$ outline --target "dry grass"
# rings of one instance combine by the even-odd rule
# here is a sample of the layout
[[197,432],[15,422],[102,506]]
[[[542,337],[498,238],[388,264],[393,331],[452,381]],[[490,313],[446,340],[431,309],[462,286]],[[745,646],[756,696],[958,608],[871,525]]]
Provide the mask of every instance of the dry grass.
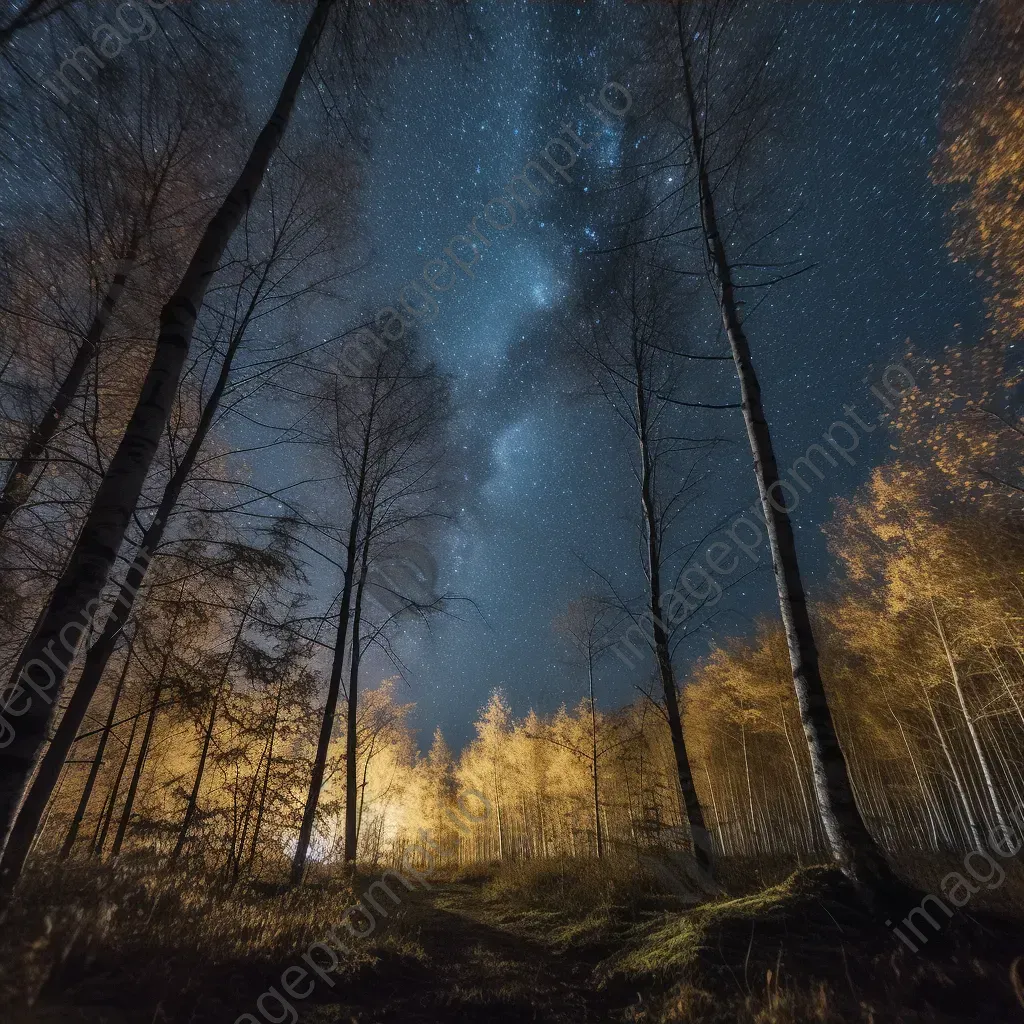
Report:
[[898,942],[883,920],[868,912],[844,878],[831,868],[812,868],[793,873],[784,883],[759,892],[710,902],[681,914],[665,914],[636,927],[619,950],[598,967],[599,983],[611,989],[631,987],[646,994],[635,1009],[635,1021],[686,1021],[690,1024],[831,1024],[837,1022],[932,1024],[985,1020],[1010,1022],[1021,1017],[1010,987],[1008,970],[1016,948],[1014,922],[958,917],[917,954]]
[[[132,1019],[144,1019],[142,1007],[149,1007],[149,1019],[160,1019],[159,1013],[195,1014],[193,1020],[220,1019],[263,989],[264,978],[290,963],[312,942],[319,940],[344,907],[354,902],[352,883],[344,878],[327,879],[300,889],[250,883],[228,888],[211,878],[168,871],[148,858],[126,858],[112,866],[70,862],[51,868],[37,868],[26,877],[4,918],[0,941],[0,998],[7,1007],[26,1007],[41,1001],[69,999],[80,1005],[132,1009]],[[356,951],[346,967],[352,971],[373,959],[374,948],[367,946]]]
[[[1003,886],[984,891],[917,955],[898,942],[882,920],[867,912],[840,874],[826,868],[804,868],[766,887],[763,880],[782,876],[785,864],[726,863],[720,867],[731,893],[694,905],[664,885],[666,877],[631,860],[558,860],[480,866],[448,872],[429,890],[407,895],[381,930],[350,952],[341,969],[343,983],[304,1002],[302,1021],[450,1021],[531,1019],[563,1022],[632,1021],[647,1024],[838,1024],[842,1022],[925,1024],[1023,1019],[1009,984],[1008,966],[1020,949],[1018,920],[985,915],[1002,898],[1015,909],[1024,890],[1024,870],[1010,864]],[[0,929],[0,999],[14,1021],[128,1024],[177,1021],[200,1024],[235,1020],[358,897],[370,880],[326,876],[299,890],[253,883],[227,888],[208,877],[169,872],[154,860],[127,858],[112,866],[72,863],[28,876]],[[963,862],[932,857],[908,860],[904,872],[927,889]],[[21,1018],[18,1012],[33,1003],[50,1010]]]

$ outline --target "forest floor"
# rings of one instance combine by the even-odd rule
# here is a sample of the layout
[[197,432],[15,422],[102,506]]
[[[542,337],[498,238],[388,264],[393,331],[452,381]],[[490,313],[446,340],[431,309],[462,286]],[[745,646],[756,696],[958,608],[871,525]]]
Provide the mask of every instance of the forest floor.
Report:
[[508,1022],[541,1021],[580,1024],[611,1019],[604,997],[592,988],[593,964],[571,947],[560,948],[540,936],[502,921],[481,899],[480,886],[452,883],[411,894],[403,905],[402,928],[415,940],[416,955],[383,960],[334,1003],[310,1010],[302,1019],[312,1024],[399,1022]]
[[[724,895],[697,905],[591,863],[556,862],[472,872],[407,892],[397,885],[401,903],[340,968],[301,1000],[281,997],[283,970],[304,965],[300,955],[353,894],[328,887],[301,896],[232,897],[190,917],[179,905],[170,914],[138,897],[120,901],[117,913],[145,916],[145,943],[118,924],[103,937],[84,940],[82,932],[97,928],[77,913],[77,931],[61,941],[61,962],[41,965],[62,926],[51,919],[46,931],[19,951],[1,949],[12,995],[0,994],[17,1024],[340,1024],[512,1022],[645,1022],[776,1024],[1022,1022],[1024,1014],[1011,985],[1010,965],[1024,949],[1019,913],[1002,914],[980,905],[959,912],[916,953],[897,940],[885,923],[865,910],[839,874],[826,868],[804,869],[775,884]],[[40,975],[33,1007],[18,1011],[12,985],[34,971]],[[276,940],[268,946],[264,924],[274,916]],[[202,921],[202,937],[189,934]]]

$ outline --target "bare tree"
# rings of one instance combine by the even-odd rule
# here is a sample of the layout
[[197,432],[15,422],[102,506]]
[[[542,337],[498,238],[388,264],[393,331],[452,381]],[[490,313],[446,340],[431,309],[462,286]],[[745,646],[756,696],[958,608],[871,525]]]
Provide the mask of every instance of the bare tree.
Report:
[[[11,886],[19,875],[48,800],[117,644],[130,619],[153,560],[160,555],[185,490],[194,475],[217,419],[263,387],[281,365],[282,359],[262,360],[255,358],[239,375],[234,364],[248,337],[265,319],[287,310],[294,302],[312,297],[334,274],[330,259],[333,254],[339,203],[317,174],[296,171],[289,161],[274,170],[264,201],[247,219],[236,246],[229,247],[227,264],[212,286],[212,300],[204,332],[210,334],[211,358],[199,361],[198,373],[216,372],[209,394],[200,397],[195,425],[182,452],[170,451],[171,470],[148,527],[144,531],[112,607],[99,634],[87,652],[82,673],[25,798],[0,861],[0,874]],[[226,395],[234,391],[227,411],[222,406]]]
[[[179,380],[205,294],[232,237],[262,183],[271,158],[281,142],[334,0],[318,0],[303,34],[295,58],[270,117],[257,138],[239,176],[206,229],[173,296],[164,307],[155,352],[136,409],[104,477],[63,574],[13,672],[9,688],[25,701],[12,742],[0,754],[0,828],[6,845],[14,820],[50,723],[54,696],[59,693],[120,547],[172,409]],[[56,648],[56,660],[48,656]]]
[[[136,74],[107,74],[101,101],[84,105],[73,119],[44,105],[27,134],[46,139],[46,147],[21,145],[20,164],[51,185],[45,204],[34,212],[32,227],[12,252],[8,272],[31,283],[19,305],[2,307],[21,330],[47,328],[65,340],[71,352],[51,399],[37,421],[26,423],[20,451],[15,455],[0,494],[0,535],[30,496],[55,435],[62,427],[119,307],[128,282],[140,269],[148,272],[150,291],[157,276],[172,274],[182,240],[205,211],[199,182],[213,173],[206,142],[210,134],[222,131],[234,111],[230,96],[197,76],[170,76],[155,67],[145,67]],[[156,312],[141,291],[134,299],[135,317]]]
[[301,883],[314,828],[341,687],[346,649],[350,658],[346,752],[346,860],[355,860],[357,832],[357,731],[359,666],[365,639],[362,633],[365,594],[368,582],[384,593],[389,586],[371,578],[369,571],[374,556],[431,514],[425,507],[425,497],[434,489],[438,455],[435,447],[447,400],[444,380],[420,358],[415,345],[408,337],[393,342],[350,371],[331,375],[325,397],[332,428],[326,441],[337,464],[349,505],[349,519],[338,541],[343,549],[342,588],[337,601],[337,628],[323,717],[313,764],[312,775],[292,870],[293,884]]
[[576,652],[585,660],[588,677],[588,693],[591,722],[591,753],[595,832],[597,857],[601,859],[605,853],[602,831],[599,783],[599,760],[597,716],[594,683],[594,664],[611,647],[616,615],[607,602],[591,595],[587,595],[570,603],[565,613],[556,619],[554,628],[570,641]]
[[[697,5],[676,0],[674,33],[678,44],[676,82],[681,94],[682,136],[689,149],[706,268],[714,291],[719,317],[728,341],[739,381],[742,410],[771,551],[780,609],[787,639],[798,705],[809,750],[814,788],[823,825],[834,856],[844,873],[867,892],[882,893],[898,889],[895,877],[860,815],[828,702],[786,502],[781,496],[780,474],[736,291],[735,263],[721,215],[721,204],[729,204],[737,193],[736,170],[751,159],[750,150],[769,89],[765,79],[765,61],[749,60],[745,70],[735,48],[739,43],[726,31],[737,6],[730,0],[711,0]],[[728,99],[716,96],[716,89],[728,90]]]
[[668,583],[678,549],[671,538],[700,480],[700,464],[716,447],[717,439],[689,436],[678,415],[683,407],[701,404],[682,399],[682,351],[671,342],[680,318],[677,299],[653,252],[624,245],[625,256],[618,258],[607,282],[606,302],[584,311],[578,346],[597,394],[609,405],[637,448],[631,462],[639,498],[643,540],[643,567],[647,584],[645,612],[639,616],[629,611],[629,601],[620,600],[622,609],[651,630],[649,642],[654,655],[675,757],[680,790],[698,864],[707,871],[711,866],[711,843],[692,775],[679,708],[678,685],[672,655],[672,632],[710,599],[710,590],[689,603]]

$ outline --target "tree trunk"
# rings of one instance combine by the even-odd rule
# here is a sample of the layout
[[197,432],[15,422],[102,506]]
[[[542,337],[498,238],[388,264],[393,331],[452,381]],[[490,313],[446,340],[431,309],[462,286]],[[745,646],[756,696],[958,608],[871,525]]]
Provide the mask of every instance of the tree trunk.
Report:
[[661,553],[658,535],[658,523],[653,490],[653,465],[648,443],[647,408],[648,396],[642,374],[638,372],[636,394],[641,463],[641,496],[647,540],[649,584],[649,601],[656,658],[668,720],[677,773],[684,809],[691,834],[695,859],[700,867],[710,873],[712,869],[712,846],[694,783],[687,753],[679,708],[676,682],[663,615],[661,577]]
[[233,835],[226,868],[226,874],[230,883],[233,884],[238,881],[241,871],[241,864],[249,831],[249,827],[258,786],[264,751],[256,765],[249,785],[242,817],[242,827],[237,836]]
[[[98,601],[134,513],[147,474],[170,416],[180,377],[209,283],[236,228],[248,210],[290,120],[302,79],[312,59],[334,0],[318,0],[274,109],[260,133],[239,176],[208,225],[175,292],[162,311],[155,352],[136,407],[96,495],[66,567],[33,636],[22,653],[10,680],[15,699],[25,698],[13,740],[0,753],[0,832],[6,842],[52,720],[52,706],[59,697],[82,636],[89,630]],[[4,871],[0,876],[0,892],[13,883]],[[35,697],[26,697],[25,689],[33,690]],[[71,630],[74,641],[64,638]]]
[[368,784],[368,773],[377,737],[374,735],[367,751],[367,755],[363,763],[363,767],[361,783],[359,787],[359,796],[355,830],[355,848],[358,849],[358,843],[361,832],[361,825],[363,818],[363,812],[365,804],[365,797]]
[[504,836],[503,819],[498,784],[496,765],[492,761],[492,778],[495,795],[495,800],[496,818],[498,837],[498,861],[504,861]]
[[65,377],[41,421],[32,431],[10,471],[0,496],[0,536],[5,532],[14,514],[25,504],[33,490],[32,477],[76,396],[89,365],[93,358],[137,260],[137,241],[135,239],[128,254],[119,266],[86,335],[79,346]]
[[[119,856],[133,812],[135,800],[147,757],[164,681],[163,672],[156,686],[140,748],[127,794],[125,804],[115,837],[111,852],[114,857]],[[169,659],[165,657],[164,669]]]
[[[30,854],[35,850],[37,845],[44,835],[47,823],[54,807],[51,805],[44,816],[30,848]],[[58,781],[55,791],[55,803],[69,774],[66,765],[65,769]]]
[[922,799],[927,813],[933,838],[933,848],[937,851],[942,848],[938,834],[940,825],[946,833],[946,840],[951,842],[951,837],[939,817],[934,797],[926,783],[915,756],[902,722],[892,708],[887,697],[887,706],[891,715],[896,723],[902,738],[922,795]]
[[229,345],[216,382],[204,407],[194,435],[166,486],[152,522],[144,535],[99,637],[88,650],[81,675],[55,733],[40,762],[38,770],[25,797],[0,858],[0,894],[11,890],[22,872],[29,844],[47,804],[62,766],[68,755],[116,646],[117,639],[129,621],[153,556],[161,544],[167,524],[211,428],[229,379],[234,359],[242,342],[255,307],[254,298]]
[[267,756],[267,765],[263,780],[254,828],[250,852],[246,870],[251,873],[257,853],[260,834],[264,815],[273,759],[273,750],[284,687],[283,681],[279,688],[272,720]]
[[176,843],[170,858],[170,864],[175,864],[179,858],[187,841],[189,831],[197,809],[198,801],[215,725],[220,695],[219,690],[213,700],[208,721],[204,734],[204,738],[193,784]]
[[816,846],[816,836],[815,821],[805,789],[801,766],[797,756],[796,748],[791,737],[784,704],[780,698],[780,713],[787,743],[791,756],[796,782],[803,808],[807,826],[808,850],[813,850]]
[[104,728],[101,732],[92,765],[78,805],[64,843],[59,854],[59,859],[64,860],[70,856],[88,806],[104,757],[106,746],[112,731],[121,694],[131,663],[134,641],[128,647],[123,670],[113,695]]
[[781,613],[789,649],[798,706],[809,749],[813,783],[821,819],[832,853],[842,871],[868,894],[901,892],[901,888],[860,814],[827,699],[798,562],[793,531],[786,506],[775,500],[774,491],[779,489],[779,473],[758,382],[735,297],[732,270],[718,225],[683,26],[682,6],[676,8],[692,147],[697,167],[700,210],[710,266],[717,286],[719,309],[738,374],[742,407],[771,551]]
[[721,815],[719,811],[712,779],[705,759],[704,767],[711,799],[713,813],[719,838],[719,843],[722,853],[727,853],[725,846],[725,835]]
[[331,673],[311,779],[291,872],[291,884],[299,886],[304,878],[309,847],[312,837],[319,798],[326,767],[326,763],[336,715],[352,599],[361,509],[369,447],[369,431],[367,431],[363,452],[360,479],[353,505],[339,614],[339,621]]
[[936,714],[927,690],[923,690],[931,721],[952,776],[960,803],[964,821],[977,850],[985,849],[984,831],[977,819],[966,785],[948,741]]
[[238,628],[233,637],[222,671],[218,680],[205,733],[195,778],[176,844],[170,858],[170,864],[175,864],[183,851],[196,810],[215,725],[219,702],[225,687],[233,658],[243,634],[248,616],[259,594],[258,587],[243,614]]
[[602,860],[604,852],[600,808],[598,764],[596,709],[594,690],[593,671],[593,657],[592,652],[588,658],[589,687],[592,733],[592,748],[594,816],[595,820],[597,858]]
[[117,799],[133,746],[139,720],[143,712],[141,710],[133,719],[129,737],[118,771],[111,789],[107,803],[99,820],[93,837],[92,852],[93,857],[101,858],[116,807]]
[[748,752],[746,737],[745,723],[741,720],[740,724],[741,738],[741,747],[743,755],[744,775],[747,794],[748,811],[750,823],[751,853],[756,855],[760,850],[761,845],[753,795]]
[[344,857],[346,863],[355,864],[358,842],[357,803],[357,768],[358,746],[357,724],[358,710],[358,682],[361,653],[361,638],[360,633],[363,597],[367,574],[372,516],[371,510],[362,547],[360,573],[354,604],[347,715],[346,758],[345,848]]
[[998,791],[988,758],[982,744],[973,718],[968,707],[957,667],[947,640],[944,628],[933,601],[930,601],[932,614],[948,665],[952,682],[974,751],[980,766],[985,789],[996,816],[996,823],[1004,836],[1016,834],[1011,830],[999,796]]

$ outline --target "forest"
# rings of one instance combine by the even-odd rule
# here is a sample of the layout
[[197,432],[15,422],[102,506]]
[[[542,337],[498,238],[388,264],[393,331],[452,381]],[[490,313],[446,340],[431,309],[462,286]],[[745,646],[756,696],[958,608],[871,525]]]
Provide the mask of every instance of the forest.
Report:
[[16,1024],[354,1024],[499,1021],[796,1024],[1024,1020],[1024,375],[1024,8],[1015,0],[579,0],[126,0],[6,0],[0,8],[0,991]]

